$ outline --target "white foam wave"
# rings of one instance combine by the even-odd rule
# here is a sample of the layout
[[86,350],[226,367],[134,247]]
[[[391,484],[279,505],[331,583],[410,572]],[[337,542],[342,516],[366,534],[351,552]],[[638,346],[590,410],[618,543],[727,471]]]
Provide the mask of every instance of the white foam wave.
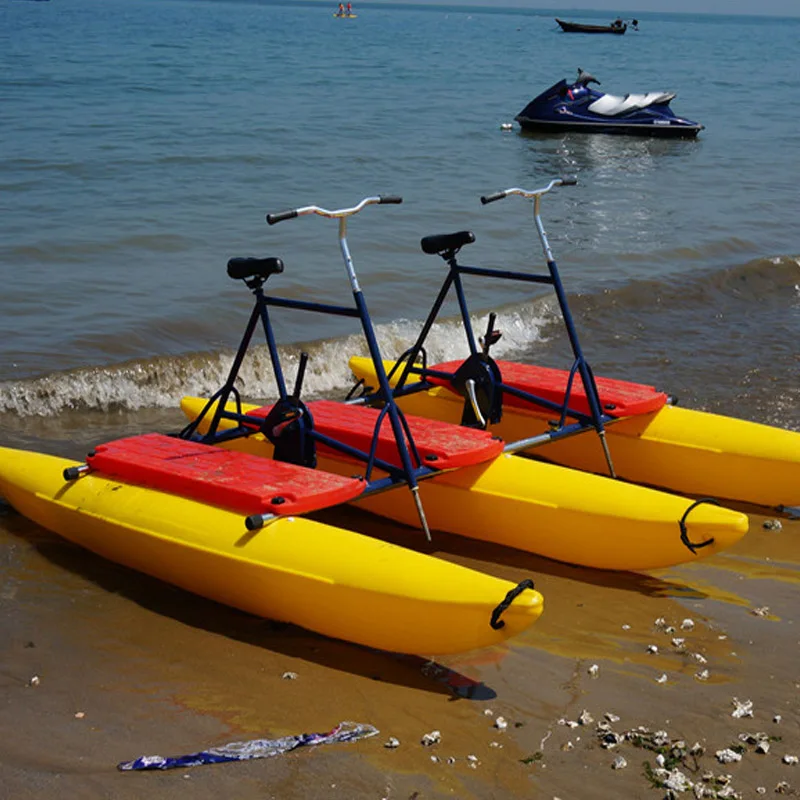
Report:
[[[0,411],[23,416],[51,416],[66,411],[132,411],[145,408],[175,408],[184,395],[207,396],[219,389],[227,377],[234,356],[233,352],[215,352],[132,362],[100,368],[85,368],[29,380],[0,382]],[[351,355],[369,355],[363,336],[350,336],[279,348],[288,390],[293,388],[301,351],[307,350],[309,357],[303,389],[303,397],[343,395],[354,381],[346,363]],[[551,310],[545,301],[502,310],[498,315],[498,326],[504,334],[492,352],[495,357],[507,356],[543,339],[543,330],[551,318]],[[251,347],[235,384],[243,397],[255,400],[267,400],[276,396],[277,388],[266,345]],[[457,359],[468,355],[466,340],[459,321],[447,320],[434,325],[425,344],[429,363]],[[412,345],[421,327],[420,321],[398,320],[377,326],[376,332],[383,357],[392,360]],[[477,336],[486,329],[488,314],[472,317]]]

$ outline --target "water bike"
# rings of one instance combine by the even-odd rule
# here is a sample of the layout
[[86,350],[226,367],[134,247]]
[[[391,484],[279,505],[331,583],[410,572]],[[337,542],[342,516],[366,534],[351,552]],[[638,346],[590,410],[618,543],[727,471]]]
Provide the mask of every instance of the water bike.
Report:
[[[424,519],[430,528],[520,549],[579,565],[616,570],[637,570],[668,566],[707,557],[736,543],[748,529],[748,517],[738,512],[514,455],[515,450],[489,432],[431,420],[428,415],[399,414],[405,397],[395,404],[347,240],[347,219],[361,207],[331,211],[314,205],[266,216],[270,224],[311,215],[338,221],[339,245],[354,301],[353,309],[263,294],[260,286],[250,287],[256,298],[255,315],[262,317],[279,396],[275,404],[261,407],[240,403],[231,378],[220,394],[209,399],[185,397],[180,405],[197,432],[220,445],[267,457],[289,458],[309,467],[314,459],[324,471],[351,477],[359,456],[342,446],[343,441],[370,451],[365,480],[370,481],[370,465],[383,478],[402,466],[417,506],[410,501],[408,492],[387,491],[354,496],[350,502],[373,513],[416,527],[424,504]],[[363,398],[344,403],[324,400],[301,403],[297,386],[288,394],[267,310],[270,306],[358,317],[369,348],[368,367],[381,402],[373,408]],[[387,442],[374,432],[388,419],[403,430]],[[406,437],[411,465],[399,461],[396,443]],[[305,370],[306,357],[301,355],[298,374]],[[243,426],[251,435],[241,436]],[[476,434],[489,438],[472,440]]]
[[529,102],[515,118],[523,130],[538,132],[558,132],[571,131],[587,133],[603,133],[666,137],[694,137],[705,127],[696,122],[675,115],[669,104],[676,95],[671,92],[652,92],[620,96],[605,94],[590,87],[591,83],[601,84],[594,76],[579,69],[576,81],[569,85],[564,78]]
[[[476,239],[470,230],[423,238],[422,251],[442,257],[449,270],[416,342],[393,364],[386,365],[396,400],[409,412],[495,432],[508,441],[518,442],[523,452],[569,467],[694,496],[731,500],[784,509],[800,504],[800,433],[720,415],[679,407],[669,395],[651,386],[595,376],[583,352],[561,278],[540,217],[541,198],[555,187],[576,184],[575,178],[552,180],[545,188],[529,191],[514,187],[480,199],[486,204],[514,195],[532,201],[534,222],[547,266],[547,274],[460,265],[456,254]],[[491,313],[485,335],[478,341],[473,330],[462,277],[466,276],[550,286],[554,289],[574,357],[570,370],[559,370],[491,358],[490,349],[502,335],[495,327],[496,315]],[[451,288],[455,291],[470,354],[465,361],[428,365],[424,343]],[[380,403],[384,398],[365,359],[352,358],[350,364],[355,376],[366,385],[365,400]]]
[[[543,599],[529,578],[516,584],[309,518],[308,514],[360,497],[410,489],[419,523],[428,530],[418,491],[419,482],[438,471],[495,458],[503,446],[484,430],[453,437],[454,425],[424,421],[420,432],[391,401],[381,412],[354,408],[358,421],[347,419],[343,403],[304,404],[300,399],[306,360],[302,359],[293,392],[287,392],[268,312],[269,303],[324,310],[311,304],[266,299],[263,284],[284,269],[283,261],[273,258],[231,258],[227,274],[251,288],[257,300],[225,383],[196,418],[177,434],[148,433],[98,444],[82,463],[33,452],[0,448],[0,493],[21,515],[102,556],[204,596],[254,614],[296,624],[332,637],[386,650],[426,655],[454,653],[496,644],[527,629],[542,613]],[[234,383],[259,321],[263,323],[281,397],[266,414],[246,413]],[[317,467],[315,452],[318,444],[340,454],[349,466],[338,474]],[[363,299],[351,272],[356,308],[324,307],[327,312],[365,318]],[[257,438],[270,444],[273,458],[249,454],[234,446]],[[336,212],[342,220],[370,204],[401,202],[399,198],[371,197],[354,208]],[[371,327],[366,332],[371,352],[379,357]]]

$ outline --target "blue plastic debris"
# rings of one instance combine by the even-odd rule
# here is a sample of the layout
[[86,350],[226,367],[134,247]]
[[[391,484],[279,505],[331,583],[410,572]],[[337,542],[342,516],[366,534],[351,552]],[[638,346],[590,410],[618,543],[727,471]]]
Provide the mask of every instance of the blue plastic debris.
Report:
[[274,739],[261,739],[230,743],[191,754],[178,757],[142,756],[132,761],[123,762],[118,765],[118,770],[161,770],[192,767],[201,765],[270,757],[290,751],[299,747],[355,741],[377,735],[380,731],[372,725],[350,722],[342,722],[327,733],[308,733]]

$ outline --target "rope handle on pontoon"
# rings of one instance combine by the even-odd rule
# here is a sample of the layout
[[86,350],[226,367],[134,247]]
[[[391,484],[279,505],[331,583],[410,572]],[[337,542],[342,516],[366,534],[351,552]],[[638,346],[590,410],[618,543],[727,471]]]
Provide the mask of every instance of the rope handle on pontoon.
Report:
[[720,504],[715,498],[700,498],[694,502],[687,508],[679,522],[682,543],[695,555],[698,549],[711,545],[714,541],[713,537],[699,543],[693,543],[689,541],[686,525],[686,520],[690,512],[698,506],[705,503],[712,504],[719,506]]
[[316,214],[330,218],[341,218],[351,216],[361,211],[364,207],[374,204],[399,204],[403,202],[402,197],[397,195],[381,195],[363,198],[356,206],[335,210],[329,210],[313,205],[291,210],[266,215],[267,224],[273,225],[282,221],[309,214]]
[[490,626],[497,631],[501,629],[505,626],[505,622],[499,618],[511,604],[515,598],[521,594],[525,589],[535,589],[533,579],[524,579],[514,588],[507,593],[503,601],[496,607],[492,613],[490,621]]

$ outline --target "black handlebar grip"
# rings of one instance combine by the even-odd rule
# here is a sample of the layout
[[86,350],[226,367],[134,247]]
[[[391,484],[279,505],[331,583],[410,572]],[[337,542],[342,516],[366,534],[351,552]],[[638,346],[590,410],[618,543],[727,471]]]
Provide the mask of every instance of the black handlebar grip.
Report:
[[561,178],[561,185],[566,186],[576,185],[578,181],[576,176],[565,176]]
[[380,195],[379,198],[379,204],[401,204],[403,201],[403,197],[396,195]]
[[502,199],[506,196],[505,192],[500,192],[488,195],[480,197],[480,199],[482,204],[486,204]]
[[269,225],[273,225],[281,221],[293,218],[298,216],[297,210],[288,210],[290,211],[285,211],[274,214],[266,214],[266,220]]
[[262,515],[257,514],[249,516],[245,519],[245,526],[248,531],[255,531],[261,529],[264,525],[264,520]]

